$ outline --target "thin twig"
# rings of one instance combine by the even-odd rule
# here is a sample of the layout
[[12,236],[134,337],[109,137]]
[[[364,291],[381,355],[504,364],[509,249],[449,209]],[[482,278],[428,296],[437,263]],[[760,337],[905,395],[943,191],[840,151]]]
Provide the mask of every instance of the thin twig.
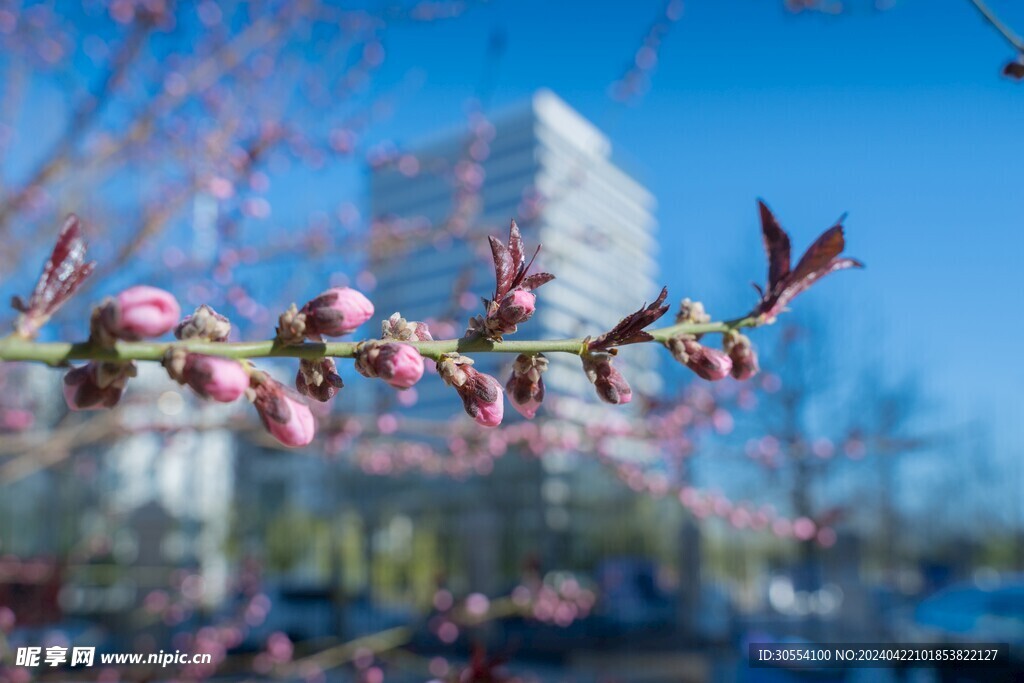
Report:
[[993,27],[1019,52],[1024,53],[1024,39],[1017,35],[981,0],[970,0],[975,7],[982,15],[987,22]]
[[0,232],[5,229],[9,218],[19,210],[35,188],[53,177],[66,167],[80,137],[99,116],[110,99],[117,84],[139,55],[152,27],[152,22],[148,19],[137,22],[117,53],[111,61],[110,69],[99,79],[99,84],[75,106],[68,123],[54,147],[17,192],[0,205]]

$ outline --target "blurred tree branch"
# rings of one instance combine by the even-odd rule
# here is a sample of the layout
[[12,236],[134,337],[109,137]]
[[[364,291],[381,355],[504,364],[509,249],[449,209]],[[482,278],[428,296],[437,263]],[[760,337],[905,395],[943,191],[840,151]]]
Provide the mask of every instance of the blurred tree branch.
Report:
[[991,10],[983,0],[970,0],[974,6],[988,23],[1000,33],[1003,37],[1018,54],[1016,59],[1007,63],[1004,67],[1003,74],[1017,80],[1024,79],[1024,40],[1019,36]]

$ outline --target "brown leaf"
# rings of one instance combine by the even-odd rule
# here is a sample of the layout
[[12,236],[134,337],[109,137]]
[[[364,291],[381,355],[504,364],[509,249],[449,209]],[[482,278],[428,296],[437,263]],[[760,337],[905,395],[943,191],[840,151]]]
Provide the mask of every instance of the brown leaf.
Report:
[[1003,75],[1016,80],[1020,80],[1024,79],[1024,61],[1015,60],[1007,63],[1004,67],[1002,73]]

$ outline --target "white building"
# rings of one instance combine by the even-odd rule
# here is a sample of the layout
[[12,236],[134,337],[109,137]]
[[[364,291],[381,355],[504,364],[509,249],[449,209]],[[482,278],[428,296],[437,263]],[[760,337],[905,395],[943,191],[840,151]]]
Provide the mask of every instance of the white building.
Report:
[[[451,178],[467,151],[467,132],[458,130],[410,150],[418,161],[419,173],[405,174],[398,163],[371,172],[370,195],[372,216],[402,225],[412,233],[420,226],[422,234],[380,254],[372,266],[378,284],[372,296],[381,318],[399,310],[409,320],[454,317],[463,325],[454,332],[461,336],[466,319],[482,310],[479,297],[489,295],[495,285],[485,235],[506,236],[510,219],[518,220],[528,249],[544,244],[536,268],[554,273],[557,279],[538,290],[538,311],[532,320],[520,328],[516,338],[557,338],[599,334],[657,295],[655,226],[652,195],[612,161],[612,145],[600,131],[550,91],[541,90],[522,106],[492,115],[493,133],[484,138],[490,152],[481,163],[484,179],[475,214],[465,235],[443,236],[446,223],[457,206]],[[594,393],[576,358],[554,355],[545,382],[550,392],[591,401]],[[637,347],[625,350],[620,365],[634,388],[650,394],[658,390],[655,349]],[[436,382],[422,382],[417,416],[446,416],[459,408],[455,393]],[[467,283],[466,291],[474,295],[453,300],[452,291],[457,282]],[[494,368],[489,358],[477,360],[478,366]],[[533,196],[541,198],[536,211],[531,208]]]
[[[552,339],[600,334],[658,294],[653,195],[614,163],[610,140],[551,91],[541,90],[523,105],[490,115],[486,126],[443,134],[408,149],[409,157],[370,171],[370,214],[404,236],[377,250],[371,268],[378,282],[372,297],[381,319],[398,310],[407,320],[456,320],[457,328],[433,333],[462,336],[469,317],[483,311],[480,298],[493,292],[494,276],[486,235],[506,237],[510,219],[518,220],[529,254],[539,242],[544,245],[535,270],[554,272],[556,279],[539,289],[537,314],[514,335],[519,339]],[[489,528],[473,530],[473,557],[468,566],[496,567],[499,552],[508,566],[510,545],[517,545],[518,551],[565,559],[575,526],[588,524],[586,509],[615,507],[611,499],[624,491],[593,467],[577,467],[587,454],[547,453],[541,462],[514,457],[494,476],[508,488],[533,482],[534,499],[527,493],[510,503],[461,489],[444,493],[447,500],[465,508],[461,518],[453,513],[453,525],[468,517]],[[550,367],[545,379],[548,397],[557,397],[563,410],[576,415],[593,410],[626,415],[637,405],[609,407],[599,403],[577,357],[549,353]],[[432,376],[417,384],[418,403],[400,410],[410,418],[448,420],[463,411],[456,393]],[[655,394],[659,389],[658,350],[647,345],[625,348],[616,362],[637,393]],[[506,381],[513,357],[502,354],[476,355],[476,367]],[[648,458],[657,456],[649,444],[628,444],[628,457]],[[456,194],[464,177],[481,179],[479,194]],[[385,406],[395,392],[380,388],[377,399]],[[471,584],[481,588],[486,575],[469,576]],[[507,405],[506,422],[520,417]]]

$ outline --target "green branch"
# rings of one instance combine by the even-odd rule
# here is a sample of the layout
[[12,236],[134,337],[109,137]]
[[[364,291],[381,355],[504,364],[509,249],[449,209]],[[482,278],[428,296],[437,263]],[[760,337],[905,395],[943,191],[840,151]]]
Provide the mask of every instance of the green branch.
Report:
[[[170,342],[117,342],[112,349],[91,343],[35,342],[13,335],[0,340],[0,360],[40,362],[55,365],[77,360],[118,361],[161,361],[170,348],[179,348],[199,354],[240,359],[276,357],[299,358],[317,358],[326,357],[349,358],[355,355],[357,342],[308,342],[296,345],[283,345],[275,340],[244,342],[215,342],[191,340]],[[586,341],[582,338],[551,340],[514,340],[494,342],[481,338],[468,338],[428,341],[402,341],[418,350],[426,358],[437,359],[447,353],[514,353],[518,354],[563,353],[582,355],[586,349]],[[734,329],[760,326],[764,321],[755,315],[729,321],[698,324],[685,323],[649,330],[655,341],[661,343],[680,334],[724,333]]]

